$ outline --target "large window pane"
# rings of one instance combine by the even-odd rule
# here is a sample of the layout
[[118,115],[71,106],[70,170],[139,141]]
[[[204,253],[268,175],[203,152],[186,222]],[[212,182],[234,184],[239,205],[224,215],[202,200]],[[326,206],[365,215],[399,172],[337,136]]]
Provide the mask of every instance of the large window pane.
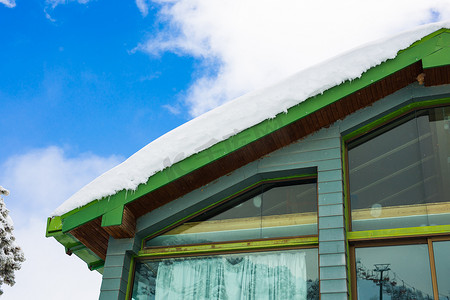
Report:
[[319,289],[317,255],[317,249],[300,249],[302,250],[278,251],[258,253],[225,255],[202,257],[139,261],[137,262],[133,287],[132,299],[137,300],[164,299],[179,300],[226,299],[287,299],[319,299]]
[[383,127],[350,143],[348,147],[350,196],[352,212],[352,230],[365,230],[436,225],[450,224],[450,157],[450,131],[449,126],[450,108],[446,107],[418,111]]
[[406,245],[379,247],[355,248],[356,263],[357,283],[357,294],[359,300],[374,299],[392,300],[415,299],[433,299],[433,295],[430,266],[428,252],[428,247],[425,243],[418,245]]
[[210,210],[162,235],[146,241],[146,247],[202,243],[284,237],[317,234],[317,187],[314,179],[306,181],[267,183],[230,200],[214,209]]
[[433,242],[433,246],[437,281],[438,285],[439,299],[443,299],[447,300],[450,299],[450,255],[449,257],[450,251],[450,241],[441,241],[439,242]]

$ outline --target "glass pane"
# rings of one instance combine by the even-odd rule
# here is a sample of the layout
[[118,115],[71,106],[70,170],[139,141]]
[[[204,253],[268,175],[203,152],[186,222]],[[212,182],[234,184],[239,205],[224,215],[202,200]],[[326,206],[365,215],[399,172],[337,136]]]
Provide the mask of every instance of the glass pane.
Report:
[[433,242],[433,247],[435,262],[436,273],[438,286],[439,299],[443,299],[447,300],[450,299],[450,255],[449,257],[450,249],[450,241],[442,241],[438,242]]
[[317,234],[317,188],[314,182],[282,182],[265,184],[231,200],[175,228],[164,234],[147,241],[145,246],[161,246],[243,240],[282,237]]
[[269,238],[316,234],[317,234],[317,188],[315,183],[301,184],[275,187],[266,191],[262,195],[261,238]]
[[379,247],[355,248],[358,299],[362,300],[371,299],[381,299],[385,300],[396,299],[433,299],[433,295],[428,252],[428,246],[424,244],[418,245],[406,245]]
[[137,261],[135,275],[133,286],[132,299],[137,300],[164,299],[179,300],[224,299],[309,299],[319,299],[318,260],[318,249],[303,249],[299,250],[264,252],[260,253],[223,255],[202,257]]
[[450,182],[450,137],[449,124],[450,108],[437,108],[419,111],[384,127],[360,139],[353,142],[349,145],[349,180],[351,197],[352,217],[352,230],[366,230],[450,224],[450,192],[448,182]]

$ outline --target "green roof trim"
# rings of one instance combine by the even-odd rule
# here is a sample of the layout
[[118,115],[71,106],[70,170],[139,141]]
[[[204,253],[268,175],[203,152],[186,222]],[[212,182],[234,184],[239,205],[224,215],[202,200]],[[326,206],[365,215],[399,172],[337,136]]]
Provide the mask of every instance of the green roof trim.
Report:
[[87,265],[90,270],[95,270],[101,273],[104,272],[102,268],[105,262],[95,254],[69,233],[63,234],[60,230],[59,233],[53,232],[51,236],[53,236],[60,244],[64,245],[67,254],[74,254],[84,261]]
[[121,205],[105,213],[102,217],[102,221],[101,225],[103,226],[120,225],[121,225],[123,217],[124,207],[125,206]]
[[450,47],[445,47],[426,57],[422,59],[423,67],[424,69],[443,66],[445,65],[449,65],[450,63]]
[[47,220],[46,233],[46,237],[49,237],[60,234],[61,233],[62,225],[62,221],[61,217],[54,217],[52,218],[48,218]]
[[400,51],[396,57],[366,71],[360,78],[345,82],[328,90],[323,93],[308,99],[289,109],[287,113],[280,113],[273,119],[268,119],[233,136],[203,151],[189,157],[155,174],[149,178],[147,183],[139,185],[136,191],[130,191],[122,190],[111,196],[99,200],[95,200],[84,206],[73,210],[61,216],[49,219],[47,226],[47,235],[56,237],[97,218],[102,217],[102,226],[120,225],[124,206],[144,195],[160,188],[167,184],[188,174],[233,152],[304,117],[384,78],[418,61],[426,62],[428,66],[444,65],[449,64],[447,55],[450,43],[450,29],[441,29],[416,42],[407,49]]
[[83,244],[70,234],[68,233],[62,233],[61,227],[61,217],[55,217],[53,218],[48,218],[47,222],[46,237],[53,237],[61,244],[65,247],[66,253],[70,255],[74,254],[87,263],[88,268],[91,270],[95,270],[103,274],[103,269],[104,261],[101,259]]

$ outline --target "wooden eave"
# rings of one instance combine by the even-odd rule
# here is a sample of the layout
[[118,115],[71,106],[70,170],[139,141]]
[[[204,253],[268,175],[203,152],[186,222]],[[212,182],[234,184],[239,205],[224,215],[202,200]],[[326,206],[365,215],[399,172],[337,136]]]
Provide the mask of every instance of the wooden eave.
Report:
[[[438,50],[450,46],[450,31],[443,29],[423,39],[409,48],[400,52],[396,58],[369,70],[359,79],[341,85],[327,91],[323,94],[309,99],[293,108],[286,114],[280,115],[275,118],[290,118],[296,111],[309,110],[281,127],[269,132],[265,135],[241,146],[225,155],[213,159],[209,162],[183,174],[152,190],[140,193],[139,189],[133,198],[127,197],[125,191],[125,200],[108,211],[95,207],[96,203],[87,205],[88,209],[79,209],[54,220],[56,225],[52,226],[52,219],[47,228],[47,236],[70,233],[99,257],[104,260],[106,256],[107,245],[109,236],[119,239],[134,237],[136,219],[155,209],[242,167],[249,163],[259,159],[276,150],[280,149],[340,120],[360,109],[371,105],[375,102],[417,81],[420,74],[425,75],[424,80],[425,86],[441,85],[450,83],[450,62],[440,66],[434,60],[432,66],[428,67],[423,64],[422,58],[433,55]],[[323,97],[330,97],[334,100],[324,104]],[[170,168],[178,168],[176,164]],[[54,227],[54,232],[48,229]]]

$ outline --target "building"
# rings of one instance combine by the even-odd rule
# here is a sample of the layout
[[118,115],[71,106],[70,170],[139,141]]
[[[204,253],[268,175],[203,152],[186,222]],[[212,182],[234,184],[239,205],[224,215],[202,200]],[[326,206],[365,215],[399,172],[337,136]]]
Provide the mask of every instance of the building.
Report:
[[450,296],[450,260],[447,254],[450,248],[450,23],[439,23],[421,27],[394,37],[365,46],[300,73],[275,86],[243,96],[180,127],[148,145],[125,162],[95,180],[65,202],[48,221],[46,234],[55,238],[64,246],[67,254],[73,253],[86,262],[89,268],[102,273],[101,299],[343,299],[445,299]]

